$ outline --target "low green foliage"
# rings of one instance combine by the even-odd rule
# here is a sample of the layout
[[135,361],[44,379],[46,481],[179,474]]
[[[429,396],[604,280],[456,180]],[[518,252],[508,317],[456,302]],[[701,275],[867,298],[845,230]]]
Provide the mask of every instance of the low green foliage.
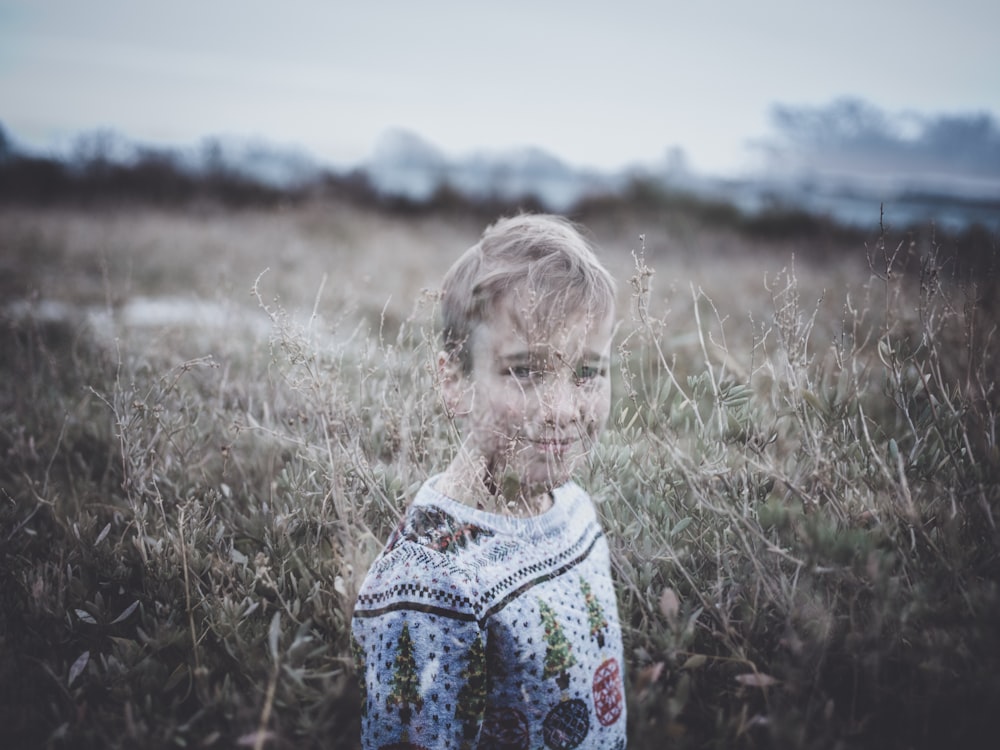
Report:
[[[726,304],[693,285],[689,295],[660,295],[640,247],[616,356],[615,411],[583,482],[596,498],[612,544],[628,658],[630,747],[974,747],[1000,701],[1000,509],[995,274],[958,279],[932,247],[888,246],[885,233],[870,249],[868,282],[829,291],[821,304],[807,305],[793,264]],[[434,294],[422,295],[409,315],[299,315],[268,295],[266,273],[253,285],[255,305],[202,337],[192,359],[188,336],[156,338],[111,315],[111,332],[43,315],[39,304],[0,317],[0,492],[0,715],[9,746],[96,747],[355,747],[359,696],[352,669],[348,623],[357,586],[416,486],[447,463],[455,438],[435,389]],[[248,319],[270,327],[262,339]]]

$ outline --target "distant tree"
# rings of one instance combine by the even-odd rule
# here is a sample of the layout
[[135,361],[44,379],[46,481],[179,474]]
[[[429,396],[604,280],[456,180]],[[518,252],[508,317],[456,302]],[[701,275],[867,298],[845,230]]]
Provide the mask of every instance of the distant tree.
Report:
[[110,171],[113,165],[123,166],[130,162],[134,154],[135,148],[130,142],[117,132],[110,129],[98,129],[79,135],[74,141],[72,149],[72,165],[85,173],[105,174]]
[[931,174],[972,175],[995,178],[1000,171],[1000,125],[991,114],[982,112],[929,115],[906,112],[890,114],[872,104],[857,98],[843,98],[823,107],[795,107],[776,105],[772,111],[772,121],[779,135],[778,139],[759,144],[777,167],[784,162],[799,167],[855,171],[862,173]]
[[14,153],[13,145],[7,134],[6,130],[0,122],[0,164],[6,163],[13,157]]

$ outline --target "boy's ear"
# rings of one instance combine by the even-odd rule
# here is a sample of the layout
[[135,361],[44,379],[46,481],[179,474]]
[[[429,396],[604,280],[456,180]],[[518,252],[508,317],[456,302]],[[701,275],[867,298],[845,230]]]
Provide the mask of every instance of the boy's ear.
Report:
[[465,380],[461,365],[457,357],[451,356],[446,352],[440,351],[437,358],[438,374],[446,409],[451,416],[464,413],[468,411],[466,404],[468,389],[468,385]]

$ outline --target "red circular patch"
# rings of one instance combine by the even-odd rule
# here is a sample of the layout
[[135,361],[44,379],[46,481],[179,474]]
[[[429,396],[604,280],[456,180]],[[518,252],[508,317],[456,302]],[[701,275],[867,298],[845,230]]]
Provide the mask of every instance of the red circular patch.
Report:
[[478,747],[490,750],[525,750],[529,747],[530,733],[527,719],[522,713],[512,708],[489,709],[484,720]]
[[613,657],[605,661],[596,671],[593,680],[593,697],[596,715],[602,726],[609,726],[617,721],[623,714],[623,701],[621,675],[619,665]]

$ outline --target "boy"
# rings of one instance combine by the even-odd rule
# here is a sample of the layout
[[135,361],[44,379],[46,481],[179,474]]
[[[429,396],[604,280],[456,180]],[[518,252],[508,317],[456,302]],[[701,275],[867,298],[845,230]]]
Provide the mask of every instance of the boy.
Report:
[[614,321],[615,285],[588,243],[568,221],[552,216],[523,215],[497,222],[450,268],[442,286],[443,347],[437,361],[446,409],[456,422],[462,443],[449,467],[423,485],[360,588],[351,629],[363,696],[362,737],[365,748],[624,748],[625,718],[621,634],[610,570],[608,547],[589,496],[569,479],[604,427],[610,408],[609,360]]

